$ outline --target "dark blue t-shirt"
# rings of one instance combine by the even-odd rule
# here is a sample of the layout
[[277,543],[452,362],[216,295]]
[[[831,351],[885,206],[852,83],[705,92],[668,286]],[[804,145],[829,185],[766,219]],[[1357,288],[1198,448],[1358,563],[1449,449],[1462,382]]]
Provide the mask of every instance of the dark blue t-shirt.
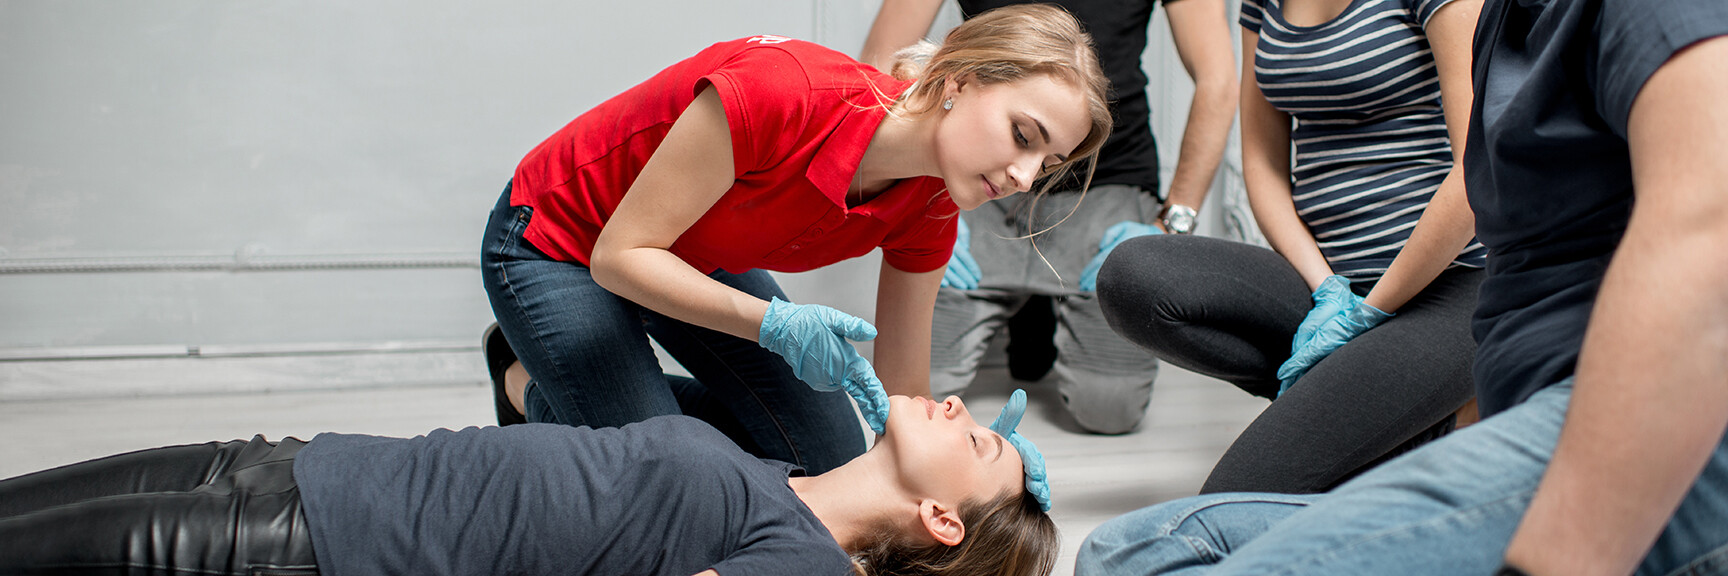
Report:
[[850,558],[786,483],[793,466],[751,457],[705,423],[683,416],[664,416],[618,428],[594,429],[545,424],[442,430],[410,439],[325,433],[317,436],[297,456],[294,468],[321,573],[329,575],[605,575],[630,574],[688,576],[712,568],[724,576],[849,574]]
[[1626,229],[1634,199],[1626,131],[1632,104],[1647,79],[1677,51],[1695,42],[1728,33],[1728,0],[1488,0],[1483,7],[1476,36],[1473,107],[1464,171],[1479,240],[1489,248],[1488,276],[1482,285],[1473,327],[1479,346],[1473,372],[1484,417],[1511,407],[1543,388],[1572,376],[1594,301],[1609,262]]

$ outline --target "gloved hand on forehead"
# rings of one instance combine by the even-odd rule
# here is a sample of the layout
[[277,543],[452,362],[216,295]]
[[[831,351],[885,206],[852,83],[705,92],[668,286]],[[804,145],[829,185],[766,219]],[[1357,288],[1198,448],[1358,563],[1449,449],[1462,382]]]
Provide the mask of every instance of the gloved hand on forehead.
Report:
[[1043,511],[1047,512],[1052,508],[1044,458],[1035,446],[1015,430],[1023,416],[1027,405],[1025,392],[1021,389],[1016,389],[1012,394],[1007,404],[989,428],[1001,435],[1017,450],[1023,461],[1024,480],[1026,489],[1039,504]]
[[858,353],[849,340],[866,341],[876,338],[877,330],[867,322],[829,307],[818,305],[799,305],[772,298],[759,330],[759,345],[782,356],[792,368],[794,375],[816,390],[825,392],[843,389],[856,400],[867,424],[879,434],[883,431],[888,410],[888,396],[869,362]]

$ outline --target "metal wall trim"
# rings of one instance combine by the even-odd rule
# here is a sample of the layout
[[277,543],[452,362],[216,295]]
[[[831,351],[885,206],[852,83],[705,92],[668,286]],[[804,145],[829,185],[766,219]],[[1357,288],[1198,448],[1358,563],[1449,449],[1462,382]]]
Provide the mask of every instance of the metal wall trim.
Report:
[[0,258],[0,275],[83,273],[182,272],[265,272],[286,271],[479,268],[478,253],[395,253],[349,254],[273,255],[242,251],[232,255],[184,255],[44,258]]

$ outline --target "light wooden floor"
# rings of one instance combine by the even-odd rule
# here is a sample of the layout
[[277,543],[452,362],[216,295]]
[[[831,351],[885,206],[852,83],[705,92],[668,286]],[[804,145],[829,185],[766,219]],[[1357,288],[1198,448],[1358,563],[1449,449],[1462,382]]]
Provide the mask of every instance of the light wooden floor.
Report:
[[[490,392],[479,376],[459,382],[392,387],[367,387],[325,391],[261,392],[119,398],[35,399],[0,402],[0,478],[124,451],[164,445],[231,439],[261,433],[273,439],[292,435],[307,439],[321,430],[411,436],[442,427],[492,424]],[[1040,447],[1047,458],[1054,500],[1052,513],[1062,533],[1063,550],[1056,574],[1071,575],[1076,548],[1090,530],[1108,518],[1143,506],[1194,493],[1218,456],[1265,404],[1227,384],[1164,365],[1146,420],[1137,432],[1120,436],[1093,436],[1077,432],[1048,383],[1011,382],[1003,368],[986,369],[967,395],[969,406],[981,419],[999,411],[1013,385],[1027,388],[1033,402],[1019,430]],[[188,362],[185,370],[197,370],[197,362]],[[477,354],[466,366],[479,366]],[[328,362],[314,357],[303,362]]]

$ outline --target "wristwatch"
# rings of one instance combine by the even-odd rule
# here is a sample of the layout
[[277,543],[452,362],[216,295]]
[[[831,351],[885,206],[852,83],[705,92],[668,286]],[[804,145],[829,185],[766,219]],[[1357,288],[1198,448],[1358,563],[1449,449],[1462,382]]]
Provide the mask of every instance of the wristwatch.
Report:
[[1193,230],[1196,223],[1197,212],[1193,207],[1177,204],[1171,204],[1166,206],[1161,220],[1166,230],[1175,234],[1190,234]]

